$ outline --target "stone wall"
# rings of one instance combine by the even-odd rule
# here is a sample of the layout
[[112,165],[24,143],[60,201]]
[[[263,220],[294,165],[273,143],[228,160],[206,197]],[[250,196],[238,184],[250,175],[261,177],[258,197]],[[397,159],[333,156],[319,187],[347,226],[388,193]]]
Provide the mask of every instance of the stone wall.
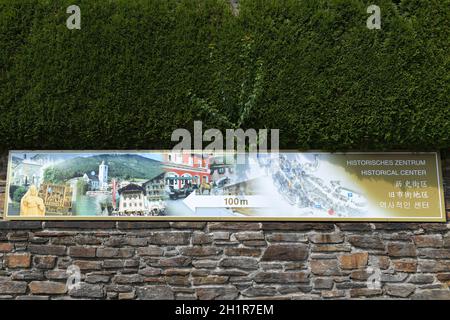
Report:
[[[303,299],[328,298],[429,298],[450,299],[450,223],[284,223],[190,222],[158,222],[32,221],[12,222],[0,221],[0,297],[6,299],[191,299],[241,299],[252,298]],[[81,271],[81,286],[69,290],[66,284],[69,266],[78,266]],[[445,161],[444,166],[447,212],[450,207],[450,161]],[[368,277],[380,280],[381,288],[368,288]],[[0,184],[0,193],[4,192],[4,171]],[[0,205],[2,209],[4,195],[0,194]]]

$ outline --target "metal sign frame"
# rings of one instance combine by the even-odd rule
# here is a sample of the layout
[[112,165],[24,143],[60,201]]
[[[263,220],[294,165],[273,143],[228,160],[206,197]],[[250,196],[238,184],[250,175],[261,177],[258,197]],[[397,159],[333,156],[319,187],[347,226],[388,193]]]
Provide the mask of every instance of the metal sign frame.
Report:
[[[10,214],[8,209],[10,188],[12,184],[11,177],[13,172],[12,163],[12,155],[18,153],[25,154],[29,153],[56,154],[65,154],[69,153],[78,154],[96,154],[100,155],[111,154],[165,154],[173,151],[167,150],[87,150],[82,151],[74,150],[55,151],[39,150],[20,150],[16,151],[10,151],[8,159],[7,184],[5,191],[5,208],[3,216],[4,220],[104,220],[155,221],[316,221],[329,222],[338,221],[393,222],[446,222],[446,215],[443,190],[441,161],[439,152],[341,152],[337,153],[319,152],[310,151],[297,153],[304,155],[350,155],[374,155],[378,156],[383,155],[391,156],[396,155],[413,155],[416,157],[422,155],[434,155],[436,172],[427,175],[435,174],[437,191],[437,197],[434,205],[439,206],[439,211],[432,215],[420,216],[416,215],[410,216],[363,216],[359,217],[351,216],[344,217],[340,216],[283,216],[277,217],[275,212],[272,216],[245,215],[223,216],[196,216],[192,215],[174,216],[69,216],[65,215],[39,216],[23,216]],[[296,151],[288,150],[290,151],[280,151],[280,154],[292,154]],[[193,181],[189,179],[178,179],[184,181],[183,185]],[[202,151],[191,150],[192,153],[197,153]]]

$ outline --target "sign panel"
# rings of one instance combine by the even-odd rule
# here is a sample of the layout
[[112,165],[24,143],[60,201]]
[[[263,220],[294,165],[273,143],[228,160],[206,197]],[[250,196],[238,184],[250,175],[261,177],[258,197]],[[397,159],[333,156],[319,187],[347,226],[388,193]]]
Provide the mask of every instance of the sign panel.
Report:
[[317,221],[337,220],[366,221],[446,221],[439,153],[334,153],[308,152],[252,153],[248,154],[159,151],[12,151],[9,155],[5,218],[10,220],[29,219],[98,219],[195,220],[294,220]]

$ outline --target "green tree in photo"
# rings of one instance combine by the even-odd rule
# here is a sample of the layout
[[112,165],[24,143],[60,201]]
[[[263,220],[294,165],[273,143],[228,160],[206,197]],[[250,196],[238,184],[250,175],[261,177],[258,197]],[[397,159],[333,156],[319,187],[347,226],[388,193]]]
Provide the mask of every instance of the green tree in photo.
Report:
[[44,170],[43,179],[45,183],[59,184],[64,182],[65,180],[65,176],[63,171],[56,168],[52,166],[53,167],[49,167]]
[[13,198],[12,200],[16,202],[20,203],[21,200],[27,191],[26,187],[20,186],[15,190],[13,194]]

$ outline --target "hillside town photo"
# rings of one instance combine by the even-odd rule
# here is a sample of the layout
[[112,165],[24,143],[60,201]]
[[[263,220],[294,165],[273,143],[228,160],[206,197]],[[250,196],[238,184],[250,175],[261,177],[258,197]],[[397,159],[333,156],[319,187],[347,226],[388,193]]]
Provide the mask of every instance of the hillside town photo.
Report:
[[223,187],[234,180],[233,170],[230,164],[224,163],[225,156],[211,156],[199,154],[170,152],[162,153],[151,152],[145,153],[73,153],[69,152],[47,153],[33,153],[13,152],[11,156],[10,177],[8,199],[8,215],[24,217],[138,217],[161,216],[180,214],[189,214],[193,212],[182,202],[192,193],[207,195],[223,193]]

